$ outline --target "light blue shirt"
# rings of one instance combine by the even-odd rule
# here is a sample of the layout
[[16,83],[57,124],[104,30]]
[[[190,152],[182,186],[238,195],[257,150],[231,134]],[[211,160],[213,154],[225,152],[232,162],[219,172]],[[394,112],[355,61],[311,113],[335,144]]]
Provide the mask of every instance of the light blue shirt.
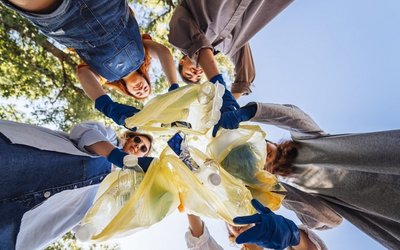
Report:
[[9,139],[11,143],[24,145],[44,150],[82,156],[97,157],[97,155],[91,154],[87,151],[86,151],[84,147],[101,141],[108,141],[118,147],[118,141],[116,133],[110,127],[106,127],[101,123],[93,121],[84,122],[75,126],[69,134],[61,131],[57,131],[38,126],[10,121],[0,120],[0,132]]
[[[73,127],[69,135],[69,139],[74,142],[78,149],[88,154],[91,154],[85,148],[85,146],[91,145],[95,143],[103,141],[107,141],[114,145],[114,146],[118,146],[119,144],[117,136],[114,130],[110,127],[106,127],[101,123],[93,121],[86,121],[88,122],[80,123]],[[97,156],[95,155],[92,154],[92,156]]]

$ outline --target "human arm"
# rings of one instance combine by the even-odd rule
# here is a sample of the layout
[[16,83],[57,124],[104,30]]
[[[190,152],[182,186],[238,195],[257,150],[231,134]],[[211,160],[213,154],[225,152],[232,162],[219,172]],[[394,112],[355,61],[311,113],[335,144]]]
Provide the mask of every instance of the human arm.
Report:
[[[128,154],[119,148],[118,141],[116,133],[109,127],[105,127],[102,123],[90,121],[75,125],[72,129],[69,135],[70,140],[82,151],[91,154],[95,156],[102,156],[106,158],[110,162],[119,167],[123,168],[123,158]],[[152,157],[139,157],[138,160],[140,166],[146,171],[150,165],[153,159]]]
[[239,126],[240,122],[247,121],[259,122],[264,124],[273,125],[300,134],[308,134],[314,136],[318,136],[326,134],[308,115],[295,105],[287,104],[279,105],[281,104],[261,103],[256,103],[252,102],[242,107],[238,110],[221,114],[220,126],[229,129],[234,129]]
[[300,233],[300,243],[297,245],[288,247],[288,249],[295,250],[328,250],[328,249],[323,240],[317,235],[304,225],[299,225],[301,226],[298,226]]
[[343,218],[325,203],[325,202],[311,194],[302,191],[292,186],[285,183],[281,183],[286,190],[286,195],[283,201],[282,205],[286,208],[296,213],[297,216],[304,225],[311,229],[324,230],[330,229],[335,227],[339,225],[343,220]]
[[239,109],[239,105],[234,97],[230,91],[226,88],[226,84],[222,76],[219,72],[215,58],[212,52],[209,48],[204,48],[200,50],[199,63],[210,82],[214,83],[214,84],[218,83],[222,84],[225,88],[224,94],[222,98],[223,99],[223,103],[221,108],[221,112],[225,112],[234,110]]
[[110,162],[119,167],[123,167],[123,159],[127,154],[117,147],[118,143],[117,136],[115,132],[109,127],[106,127],[102,124],[98,122],[86,122],[75,125],[72,129],[69,136],[71,140],[75,143],[80,150],[96,156],[102,156],[106,158]]
[[300,232],[294,222],[272,212],[269,208],[265,207],[257,200],[253,199],[251,202],[254,207],[259,213],[248,216],[237,217],[233,219],[233,223],[240,225],[246,225],[254,223],[254,226],[240,234],[236,239],[237,244],[250,243],[264,247],[276,249],[283,249],[289,246],[295,246],[300,244]]
[[193,250],[221,250],[223,249],[215,240],[210,234],[207,228],[203,222],[200,217],[193,215],[188,214],[189,230],[186,232],[185,237],[187,248]]
[[250,94],[252,92],[250,87],[255,78],[255,68],[251,51],[250,46],[247,42],[238,52],[231,56],[231,60],[235,66],[234,71],[235,69],[235,79],[231,87],[231,91],[234,97],[237,99],[241,96]]
[[197,58],[199,54],[200,49],[205,48],[213,49],[210,41],[208,40],[203,32],[193,18],[190,12],[183,6],[179,5],[175,10],[169,24],[170,29],[169,30],[168,39],[170,43],[194,61],[197,62]]
[[188,215],[189,228],[192,235],[193,236],[199,238],[203,233],[204,224],[200,217],[195,215],[188,214],[187,217]]
[[259,103],[252,103],[252,105],[257,105],[257,110],[254,116],[250,121],[258,122],[271,125],[274,125],[287,130],[298,133],[303,133],[317,136],[326,134],[314,121],[311,117],[295,105],[289,104],[285,104]]
[[95,108],[111,119],[115,122],[120,125],[125,125],[125,119],[132,116],[140,111],[133,107],[115,102],[106,94],[99,81],[99,77],[88,67],[79,67],[77,70],[77,77],[81,84],[85,92],[91,100],[95,101]]
[[274,213],[256,200],[252,200],[252,204],[259,213],[249,216],[236,217],[233,221],[237,224],[249,224],[254,223],[254,225],[242,233],[236,238],[236,242],[240,244],[243,243],[252,243],[263,247],[277,249],[283,249],[287,248],[295,250],[327,250],[327,248],[322,240],[314,233],[305,226],[303,225],[297,227],[292,221]]
[[91,70],[90,66],[86,65],[81,65],[83,66],[78,66],[76,73],[78,79],[87,96],[93,101],[94,101],[99,97],[106,94],[100,83],[100,79],[98,75]]
[[177,76],[173,58],[169,49],[165,46],[152,40],[148,39],[144,39],[143,42],[144,45],[149,52],[152,57],[157,58],[159,60],[163,70],[170,85],[175,84],[177,84]]
[[[170,25],[169,42],[180,50],[183,54],[188,56],[192,61],[199,64],[202,68],[208,80],[210,80],[214,77],[220,74],[218,69],[218,65],[213,53],[213,46],[204,33],[193,18],[192,14],[187,11],[183,6],[178,6],[174,12],[172,19],[171,17]],[[225,81],[220,83],[225,85]]]
[[206,76],[209,80],[220,73],[217,64],[217,62],[213,53],[212,49],[208,48],[203,48],[199,50],[198,62],[201,67],[203,70]]

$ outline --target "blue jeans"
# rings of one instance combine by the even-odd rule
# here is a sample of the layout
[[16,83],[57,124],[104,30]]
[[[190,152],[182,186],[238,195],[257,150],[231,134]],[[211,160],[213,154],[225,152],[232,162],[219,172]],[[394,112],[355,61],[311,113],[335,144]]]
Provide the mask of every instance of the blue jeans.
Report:
[[0,134],[0,168],[1,173],[0,182],[0,249],[14,249],[17,235],[19,231],[21,220],[24,213],[38,205],[51,196],[57,193],[65,190],[78,188],[99,183],[110,172],[111,164],[104,158],[94,158],[72,155],[49,151],[40,150],[35,148],[23,145],[11,144],[6,137]]
[[67,47],[74,48],[81,58],[95,71],[109,81],[113,81],[118,80],[129,73],[138,69],[143,62],[144,58],[144,51],[141,37],[138,25],[134,17],[130,15],[128,3],[124,0],[63,0],[61,4],[52,13],[46,14],[39,14],[26,12],[19,9],[11,4],[6,0],[0,0],[4,4],[32,22],[41,32]]

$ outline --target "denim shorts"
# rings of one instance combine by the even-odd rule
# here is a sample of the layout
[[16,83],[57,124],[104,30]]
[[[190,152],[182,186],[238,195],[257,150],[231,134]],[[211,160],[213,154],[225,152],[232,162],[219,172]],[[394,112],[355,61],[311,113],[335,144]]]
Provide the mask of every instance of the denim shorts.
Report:
[[17,12],[25,18],[29,20],[42,32],[47,36],[55,40],[59,43],[67,47],[74,48],[83,60],[90,65],[92,69],[109,81],[117,80],[138,69],[144,60],[144,50],[139,28],[135,18],[130,13],[128,3],[124,0],[63,0],[61,4],[52,13],[46,14],[39,14],[23,11],[12,5],[6,0],[1,0],[3,4]]
[[0,168],[1,173],[0,180],[0,249],[14,249],[18,232],[23,214],[38,205],[51,196],[62,191],[100,183],[103,178],[110,172],[111,165],[104,157],[92,158],[36,149],[25,145],[11,144],[6,137],[0,134],[0,157],[1,155]]

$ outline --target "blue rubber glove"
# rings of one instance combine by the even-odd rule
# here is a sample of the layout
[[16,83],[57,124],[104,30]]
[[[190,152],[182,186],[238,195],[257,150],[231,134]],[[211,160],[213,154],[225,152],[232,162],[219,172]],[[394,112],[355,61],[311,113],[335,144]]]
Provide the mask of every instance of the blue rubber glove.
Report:
[[240,234],[236,239],[237,244],[250,243],[255,244],[263,247],[275,249],[283,249],[289,246],[294,246],[300,244],[300,232],[298,228],[294,223],[294,222],[272,212],[269,208],[265,207],[257,200],[253,199],[252,202],[253,207],[260,213],[249,216],[236,217],[233,221],[236,224],[248,224],[255,223],[255,226]]
[[125,152],[118,148],[114,148],[107,157],[107,160],[117,166],[121,168],[124,166],[123,160],[126,155],[128,155],[129,154]]
[[219,75],[216,75],[210,79],[210,83],[211,82],[214,84],[218,82],[219,83],[225,86],[226,88],[226,84],[223,78],[222,74],[217,74]]
[[146,173],[151,163],[154,158],[152,157],[140,157],[139,159],[138,157],[138,162],[139,166],[143,169],[144,173],[145,171]]
[[[107,158],[108,161],[121,168],[124,166],[123,160],[126,155],[128,155],[129,154],[125,152],[118,148],[114,148],[110,153]],[[138,164],[143,170],[145,172],[147,171],[151,163],[154,158],[152,157],[139,157],[138,160]]]
[[[218,74],[210,79],[210,82],[214,83],[219,83],[225,86],[225,91],[223,97],[222,96],[223,101],[222,106],[220,110],[222,114],[225,112],[233,111],[239,109],[241,105],[239,105],[230,91],[226,89],[226,84],[221,74]],[[219,124],[215,125],[213,129],[212,136],[215,137],[217,132],[219,128]]]
[[214,84],[218,82],[219,83],[225,86],[225,90],[224,94],[222,98],[223,99],[223,103],[221,108],[221,112],[223,112],[232,111],[240,108],[240,106],[230,91],[226,89],[226,84],[221,74],[218,74],[210,79],[210,82],[214,83]]
[[175,83],[172,83],[168,89],[168,92],[172,91],[178,88],[179,88],[179,84]]
[[226,129],[237,129],[239,126],[240,122],[247,121],[251,119],[255,114],[257,110],[257,106],[255,103],[251,103],[244,106],[237,110],[225,112],[221,113],[221,117],[217,125],[215,125],[212,134],[213,137],[215,137],[219,128],[222,127]]
[[115,102],[107,95],[102,95],[95,100],[95,108],[111,119],[116,123],[120,125],[124,125],[125,123],[125,119],[132,116],[140,111],[140,110],[137,109],[133,107]]

